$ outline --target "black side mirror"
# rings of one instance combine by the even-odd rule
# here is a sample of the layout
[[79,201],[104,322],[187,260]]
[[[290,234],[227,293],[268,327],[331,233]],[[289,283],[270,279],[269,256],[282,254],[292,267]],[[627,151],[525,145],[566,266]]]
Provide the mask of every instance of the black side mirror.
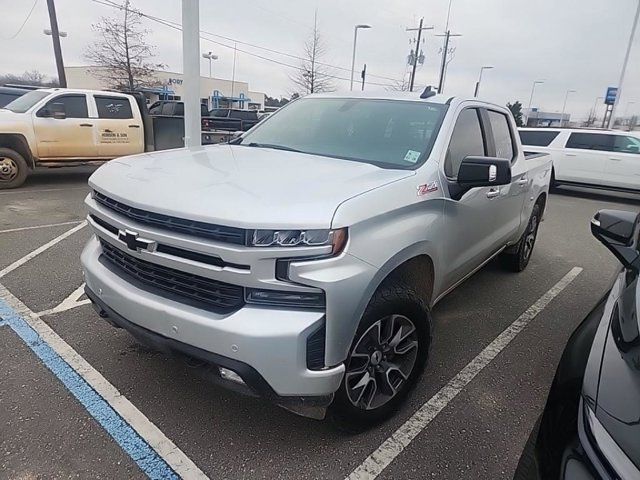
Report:
[[638,244],[640,233],[640,214],[628,211],[614,210],[599,210],[591,221],[591,228],[592,234],[612,252],[625,267],[640,273],[640,253]]
[[503,159],[491,157],[469,156],[463,159],[458,172],[457,183],[464,187],[469,188],[489,186],[497,186],[511,183],[511,162],[507,159]]
[[65,107],[63,103],[53,103],[49,106],[48,111],[49,111],[51,116],[55,119],[65,119],[66,117],[66,112]]

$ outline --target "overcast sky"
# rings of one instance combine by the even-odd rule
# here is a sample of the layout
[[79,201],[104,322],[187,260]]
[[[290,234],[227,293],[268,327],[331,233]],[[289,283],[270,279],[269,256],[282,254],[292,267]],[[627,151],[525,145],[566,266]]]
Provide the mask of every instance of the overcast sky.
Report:
[[[617,83],[638,0],[452,0],[450,31],[463,35],[452,40],[455,52],[446,77],[445,94],[472,95],[481,65],[491,65],[495,68],[484,73],[480,97],[499,103],[520,100],[527,107],[533,80],[544,79],[545,83],[537,87],[532,105],[550,111],[560,111],[567,89],[577,90],[569,98],[567,109],[575,119],[585,118],[598,96],[603,96],[607,86]],[[449,0],[348,0],[237,0],[231,1],[201,0],[201,30],[298,56],[312,28],[314,12],[317,8],[319,28],[327,47],[325,62],[347,70],[331,70],[338,77],[349,78],[354,24],[371,23],[372,30],[359,30],[357,71],[366,63],[370,82],[390,84],[391,80],[372,76],[377,75],[400,80],[405,70],[411,34],[405,31],[406,26],[416,26],[422,15],[425,25],[436,28],[426,32],[425,65],[418,68],[416,84],[437,84],[442,38],[433,36],[444,31]],[[56,73],[50,37],[43,35],[42,30],[49,27],[46,0],[38,0],[33,13],[21,32],[13,38],[33,4],[32,0],[0,0],[2,51],[0,55],[0,73],[16,73],[36,69],[53,77]],[[56,0],[60,29],[69,33],[61,40],[66,65],[84,65],[82,52],[94,37],[91,27],[102,16],[118,15],[115,9],[86,0]],[[290,79],[292,69],[239,51],[236,66],[236,79],[250,82],[250,88],[273,96],[288,95],[294,89]],[[167,65],[169,71],[181,71],[181,32],[145,19],[144,25],[151,30],[147,41],[156,47],[157,60]],[[619,112],[640,113],[640,35],[638,31],[632,51]],[[132,0],[132,5],[147,14],[180,23],[181,0]],[[232,78],[233,49],[202,39],[201,51],[212,51],[220,57],[213,65],[214,77]],[[298,65],[298,60],[238,43],[238,48],[291,65]],[[349,81],[335,80],[336,89],[348,89]],[[201,65],[203,75],[208,75],[208,62],[203,59]],[[233,42],[203,34],[229,46]],[[368,85],[367,89],[383,89],[388,87]]]

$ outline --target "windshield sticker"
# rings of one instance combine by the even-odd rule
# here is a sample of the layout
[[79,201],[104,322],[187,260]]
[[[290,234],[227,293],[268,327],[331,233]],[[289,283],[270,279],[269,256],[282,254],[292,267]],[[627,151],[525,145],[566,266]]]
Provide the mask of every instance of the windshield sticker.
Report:
[[420,152],[412,150],[408,150],[404,158],[405,161],[415,164],[418,160],[420,156]]

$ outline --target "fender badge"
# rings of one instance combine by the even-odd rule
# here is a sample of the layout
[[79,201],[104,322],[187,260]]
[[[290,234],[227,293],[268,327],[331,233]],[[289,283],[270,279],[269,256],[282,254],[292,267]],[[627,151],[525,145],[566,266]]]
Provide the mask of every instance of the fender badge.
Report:
[[423,196],[429,193],[434,192],[438,190],[438,183],[435,181],[426,184],[420,185],[417,188],[417,195],[419,196]]

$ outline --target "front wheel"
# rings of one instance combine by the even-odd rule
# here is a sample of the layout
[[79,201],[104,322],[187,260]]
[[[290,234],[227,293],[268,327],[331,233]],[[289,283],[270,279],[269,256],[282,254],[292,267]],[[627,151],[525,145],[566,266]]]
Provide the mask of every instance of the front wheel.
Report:
[[361,320],[345,364],[345,375],[330,410],[330,416],[338,428],[352,432],[358,432],[375,425],[392,415],[402,403],[416,383],[425,366],[431,342],[431,317],[427,306],[411,288],[397,281],[387,281],[375,293]]
[[22,156],[14,150],[7,148],[0,148],[0,190],[5,189],[16,188],[23,184],[28,174],[28,167],[26,162]]
[[504,255],[505,265],[511,270],[517,272],[523,271],[527,266],[530,260],[536,240],[542,210],[539,203],[534,205],[532,213],[524,233],[516,246],[515,253],[509,253]]

